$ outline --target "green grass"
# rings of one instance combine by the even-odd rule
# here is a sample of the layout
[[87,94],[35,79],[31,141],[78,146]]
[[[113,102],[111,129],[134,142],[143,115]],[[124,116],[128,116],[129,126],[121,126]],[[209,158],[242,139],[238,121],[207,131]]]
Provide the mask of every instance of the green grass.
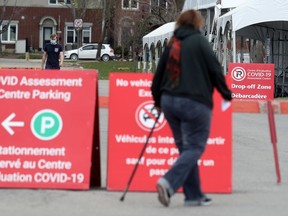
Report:
[[[131,73],[139,73],[143,72],[143,67],[142,69],[143,64],[141,64],[141,69],[138,70],[138,62],[136,61],[111,61],[105,62],[101,61],[85,60],[74,61],[68,60],[63,60],[72,64],[78,64],[84,68],[82,69],[93,69],[98,70],[99,77],[97,78],[100,80],[108,80],[109,78],[109,74],[110,72]],[[10,54],[6,53],[1,57],[5,56],[6,57],[12,56],[13,58],[24,59],[26,58],[25,54]],[[41,52],[39,53],[29,53],[30,60],[31,59],[40,59],[42,58],[42,54]],[[152,71],[156,71],[155,65],[153,65]]]
[[137,70],[137,62],[121,61],[111,61],[107,62],[99,61],[87,61],[83,62],[79,61],[77,62],[85,69],[94,69],[98,70],[99,78],[99,80],[108,80],[109,78],[109,73],[112,72],[120,72],[124,73],[129,72],[142,72],[142,70]]
[[[29,53],[29,59],[42,59],[42,57],[43,53]],[[17,58],[24,59],[26,58],[26,55],[24,54],[20,56]]]

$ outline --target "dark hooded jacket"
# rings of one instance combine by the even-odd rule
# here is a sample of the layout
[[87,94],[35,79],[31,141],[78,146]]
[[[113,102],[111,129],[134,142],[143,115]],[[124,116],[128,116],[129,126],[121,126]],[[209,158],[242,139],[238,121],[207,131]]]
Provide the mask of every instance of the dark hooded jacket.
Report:
[[228,88],[223,73],[222,68],[219,62],[211,48],[209,43],[205,37],[199,32],[189,26],[181,26],[174,31],[174,36],[181,41],[180,62],[180,81],[179,86],[175,87],[167,74],[166,69],[170,48],[166,47],[159,61],[153,80],[151,89],[153,98],[155,102],[155,106],[160,107],[161,94],[165,94],[183,97],[187,97],[205,104],[212,109],[213,105],[212,96],[214,87],[218,90],[224,99],[228,100],[232,100],[231,92]]

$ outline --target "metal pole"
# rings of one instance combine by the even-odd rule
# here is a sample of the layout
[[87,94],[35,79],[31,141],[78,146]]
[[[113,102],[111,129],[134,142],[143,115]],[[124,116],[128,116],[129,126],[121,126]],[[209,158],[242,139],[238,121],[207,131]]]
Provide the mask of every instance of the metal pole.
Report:
[[279,163],[277,147],[277,141],[276,130],[274,117],[274,113],[273,108],[271,102],[272,101],[268,101],[267,103],[268,109],[268,114],[269,126],[270,130],[271,142],[273,146],[273,148],[275,164],[277,179],[277,183],[279,184],[281,183],[281,179]]
[[153,133],[154,129],[158,122],[159,116],[160,118],[161,113],[158,112],[158,115],[152,128],[151,129],[146,141],[146,142],[143,147],[138,158],[138,160],[133,170],[126,187],[123,194],[120,199],[120,201],[124,201],[125,196],[128,191],[129,188],[135,174],[142,157],[147,146],[149,142],[149,140],[151,136]]
[[234,31],[232,31],[233,41],[233,63],[236,63],[236,48],[237,46],[236,47],[237,42],[235,41],[237,41],[236,36],[236,32]]

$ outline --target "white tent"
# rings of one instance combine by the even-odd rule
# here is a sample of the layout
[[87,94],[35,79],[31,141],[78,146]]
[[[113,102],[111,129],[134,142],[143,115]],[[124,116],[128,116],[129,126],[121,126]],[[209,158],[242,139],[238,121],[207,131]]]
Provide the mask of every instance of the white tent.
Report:
[[[173,33],[175,29],[175,22],[170,22],[161,26],[143,37],[142,42],[143,40],[143,53],[144,51],[143,66],[144,70],[146,70],[146,63],[148,62],[149,67],[147,71],[151,71],[154,57],[155,61],[156,66],[158,64],[159,56],[161,53],[162,48],[165,46],[165,41],[169,40],[173,34]],[[182,11],[189,9],[203,9],[213,7],[216,5],[216,0],[207,0],[204,2],[201,0],[186,0],[183,7]],[[155,51],[153,58],[152,57],[152,53]],[[210,17],[210,11],[208,16]],[[160,44],[159,48],[157,46]],[[210,27],[210,22],[209,25]]]
[[[216,4],[216,0],[204,0],[206,1],[200,0],[186,0],[183,7],[183,10],[192,9],[200,10],[201,9],[206,9],[212,7],[214,7]],[[230,0],[228,0],[230,1],[232,0]],[[234,1],[236,0],[233,0]]]
[[153,43],[155,47],[158,44],[156,43],[161,43],[162,46],[166,40],[170,39],[170,38],[172,35],[175,28],[175,22],[170,22],[161,26],[143,37],[143,44],[144,46],[148,46],[150,48]]
[[288,21],[288,1],[280,0],[251,0],[245,3],[225,14],[218,19],[218,22],[221,23],[221,26],[224,27],[228,21],[232,23],[232,31],[236,31],[247,26],[259,23],[277,21]]
[[[175,22],[171,22],[163,25],[148,34],[143,37],[143,48],[146,47],[150,48],[153,44],[156,47],[157,43],[161,43],[163,45],[165,41],[169,39],[172,35],[175,28]],[[212,8],[216,6],[216,0],[205,0],[207,1],[199,0],[186,0],[183,6],[182,12],[183,11],[190,9],[198,9],[196,10]],[[222,8],[233,7],[235,7],[244,2],[250,0],[238,0],[236,3],[235,0],[222,0],[223,2]]]
[[[249,0],[249,1],[237,7],[229,12],[218,18],[217,25],[217,29],[218,31],[222,29],[221,33],[224,34],[225,29],[227,24],[230,23],[230,27],[232,32],[232,37],[235,38],[237,33],[237,36],[243,36],[251,38],[260,40],[264,42],[267,37],[272,37],[275,32],[281,32],[281,34],[287,34],[288,28],[288,1],[284,0]],[[233,59],[235,62],[236,50],[236,40],[233,40]],[[283,37],[283,35],[280,36]]]
[[222,8],[233,8],[238,6],[244,3],[250,1],[248,0],[236,0],[238,1],[234,0],[221,0],[221,4]]
[[[265,48],[265,55],[263,59],[265,63],[274,63],[275,67],[275,96],[284,96],[288,95],[288,90],[287,86],[288,80],[288,60],[287,56],[288,50],[288,0],[250,0],[231,10],[217,19],[217,31],[216,44],[218,55],[223,57],[223,64],[224,68],[227,68],[227,59],[226,61],[227,53],[227,39],[231,37],[232,39],[233,62],[236,62],[236,58],[237,54],[241,56],[240,61],[242,61],[242,52],[237,53],[237,37],[253,39],[253,41],[261,41]],[[222,41],[222,45],[217,42]]]
[[[214,17],[214,21],[212,27],[212,32],[215,22],[217,25],[217,31],[216,42],[224,39],[223,47],[227,47],[227,41],[232,35],[233,43],[232,45],[233,49],[233,61],[236,62],[236,36],[240,36],[258,40],[263,42],[264,45],[269,38],[277,37],[282,40],[286,40],[288,37],[288,0],[222,0],[221,5],[222,9],[231,7],[231,10],[218,18]],[[172,36],[175,26],[173,22],[162,26],[143,37],[144,64],[144,71],[146,68],[146,62],[149,62],[150,70],[152,67],[152,58],[148,58],[153,55],[157,66],[158,58],[157,54],[161,52],[157,50],[153,53],[158,43],[163,46],[165,40],[169,39]],[[216,0],[186,0],[183,9],[186,10],[191,8],[198,9],[206,9],[206,31],[210,33],[210,15],[211,7],[216,6]],[[215,43],[214,48],[218,48],[218,52],[223,51],[219,46],[220,43]],[[226,57],[224,57],[223,62],[227,62]],[[281,64],[285,64],[284,59]],[[227,56],[225,52],[223,56]],[[226,63],[225,64],[224,69],[226,69]],[[227,53],[227,50],[222,49]]]
[[163,47],[165,46],[165,42],[170,39],[173,34],[175,27],[175,22],[169,22],[159,27],[143,37],[142,42],[143,40],[143,50],[144,54],[143,59],[143,66],[144,72],[146,69],[146,65],[148,61],[148,72],[152,71],[153,57],[152,53],[155,52],[154,57],[155,62],[156,66],[160,57],[159,56]]

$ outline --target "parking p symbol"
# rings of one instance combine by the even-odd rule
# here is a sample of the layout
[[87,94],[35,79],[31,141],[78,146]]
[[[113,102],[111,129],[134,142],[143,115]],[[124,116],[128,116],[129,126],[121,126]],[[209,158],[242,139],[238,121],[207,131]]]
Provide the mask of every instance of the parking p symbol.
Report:
[[60,115],[56,112],[53,110],[46,109],[38,112],[34,115],[31,121],[31,125],[30,125],[32,132],[38,139],[43,140],[49,140],[53,139],[59,135],[62,129],[62,119]]
[[42,117],[41,122],[41,134],[45,134],[46,129],[51,129],[55,124],[55,123],[54,119],[50,117],[44,117],[46,116]]

